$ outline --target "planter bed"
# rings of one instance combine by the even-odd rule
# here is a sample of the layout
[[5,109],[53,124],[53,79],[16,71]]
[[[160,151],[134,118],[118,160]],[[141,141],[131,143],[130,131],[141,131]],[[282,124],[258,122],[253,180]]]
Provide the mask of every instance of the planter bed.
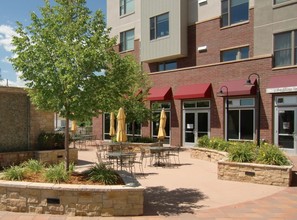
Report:
[[218,179],[225,180],[237,181],[254,183],[261,184],[281,186],[290,186],[292,181],[292,166],[277,166],[260,164],[250,163],[243,163],[229,162],[227,161],[228,153],[205,148],[195,148],[197,147],[191,149],[191,157],[199,159],[218,163]]
[[43,214],[54,214],[74,216],[135,216],[143,214],[143,196],[144,188],[138,185],[135,179],[130,176],[129,180],[120,173],[126,184],[127,185],[113,185],[109,186],[97,185],[79,185],[63,184],[41,183],[9,181],[0,180],[0,211],[24,212]]
[[[64,148],[59,150],[54,150],[32,151],[10,152],[0,153],[0,167],[6,167],[19,164],[30,159],[35,159],[43,163],[52,164],[58,163],[64,161],[65,156],[65,152]],[[69,156],[70,162],[77,163],[78,157],[78,149],[70,148],[69,151]]]

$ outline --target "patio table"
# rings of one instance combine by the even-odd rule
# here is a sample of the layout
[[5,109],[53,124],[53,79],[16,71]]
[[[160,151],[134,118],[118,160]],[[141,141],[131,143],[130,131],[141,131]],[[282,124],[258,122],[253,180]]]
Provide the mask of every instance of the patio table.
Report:
[[[116,158],[117,164],[117,165],[120,164],[120,165],[121,171],[125,160],[125,159],[129,160],[130,159],[134,157],[135,157],[136,153],[130,152],[114,151],[112,152],[108,152],[107,155],[108,158]],[[132,162],[134,161],[128,161],[128,163]],[[121,163],[118,163],[119,162]]]
[[[167,161],[164,161],[165,159],[166,155],[167,154],[163,154],[171,149],[171,147],[157,146],[152,146],[148,147],[148,148],[150,152],[151,158],[150,164],[155,157],[156,162],[152,165],[157,166],[165,166],[166,163],[163,163]],[[161,162],[161,160],[162,158],[163,162]]]

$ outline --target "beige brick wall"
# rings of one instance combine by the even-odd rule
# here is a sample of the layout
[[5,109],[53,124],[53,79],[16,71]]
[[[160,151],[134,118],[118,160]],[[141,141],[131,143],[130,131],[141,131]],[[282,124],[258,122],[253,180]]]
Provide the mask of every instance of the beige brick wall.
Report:
[[41,111],[36,109],[31,103],[26,91],[22,88],[10,87],[6,87],[0,86],[0,128],[1,132],[0,139],[0,151],[14,150],[35,149],[37,144],[37,138],[41,131],[50,132],[54,132],[54,113]]

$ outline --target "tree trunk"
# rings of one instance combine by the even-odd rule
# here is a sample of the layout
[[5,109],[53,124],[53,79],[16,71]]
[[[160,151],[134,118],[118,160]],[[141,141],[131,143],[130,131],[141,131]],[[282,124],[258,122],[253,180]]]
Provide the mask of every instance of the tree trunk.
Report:
[[69,171],[69,119],[70,118],[66,117],[66,121],[65,134],[65,143],[64,141],[65,145],[65,167],[66,171]]

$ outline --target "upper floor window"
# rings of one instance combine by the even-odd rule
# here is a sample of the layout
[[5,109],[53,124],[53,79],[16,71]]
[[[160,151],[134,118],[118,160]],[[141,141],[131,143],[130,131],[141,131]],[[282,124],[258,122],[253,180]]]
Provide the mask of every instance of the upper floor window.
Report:
[[276,34],[274,36],[274,66],[277,67],[295,65],[297,64],[297,31],[289,31],[291,32],[287,32]]
[[223,27],[227,26],[240,22],[245,21],[249,19],[249,0],[221,0],[221,26]]
[[169,13],[165,13],[165,14],[160,15],[150,18],[150,40],[156,39],[162,37],[169,35]]
[[134,0],[120,0],[120,16],[134,12]]
[[175,69],[177,68],[177,62],[175,61],[171,61],[169,62],[163,62],[158,64],[158,71],[163,71]]
[[129,50],[133,50],[134,48],[134,29],[133,29],[131,30],[130,30],[123,32],[120,33],[120,52]]
[[249,57],[249,48],[248,46],[246,47],[237,48],[223,51],[221,51],[221,62],[223,62],[235,60],[245,59]]
[[289,1],[290,0],[274,0],[274,4],[278,4]]

